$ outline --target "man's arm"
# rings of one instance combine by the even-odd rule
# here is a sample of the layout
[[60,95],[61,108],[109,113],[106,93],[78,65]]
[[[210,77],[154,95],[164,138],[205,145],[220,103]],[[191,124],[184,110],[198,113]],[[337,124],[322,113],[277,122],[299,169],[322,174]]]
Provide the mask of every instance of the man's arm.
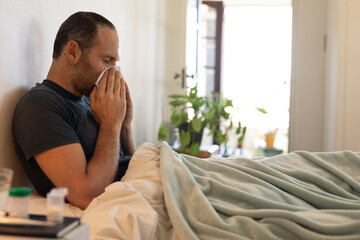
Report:
[[[57,187],[67,187],[69,192],[66,197],[68,201],[82,209],[85,209],[90,203],[92,199],[103,193],[106,186],[110,184],[113,180],[117,166],[113,160],[118,158],[116,157],[98,157],[98,161],[94,156],[90,161],[88,165],[86,165],[86,159],[82,147],[79,143],[75,143],[55,148],[36,155],[35,158],[42,170]],[[113,149],[104,147],[102,152],[109,154]],[[116,142],[116,138],[112,139]],[[100,156],[100,151],[97,152]]]
[[125,83],[114,70],[111,70],[104,75],[98,90],[95,86],[90,96],[91,104],[91,108],[95,118],[100,125],[95,149],[92,157],[87,165],[84,152],[80,144],[71,144],[51,149],[34,156],[40,167],[56,187],[67,187],[69,192],[67,197],[68,201],[82,209],[86,208],[93,198],[104,192],[105,187],[109,185],[113,180],[116,172],[119,155],[120,141],[120,132],[122,127],[122,123],[126,113],[126,91]]

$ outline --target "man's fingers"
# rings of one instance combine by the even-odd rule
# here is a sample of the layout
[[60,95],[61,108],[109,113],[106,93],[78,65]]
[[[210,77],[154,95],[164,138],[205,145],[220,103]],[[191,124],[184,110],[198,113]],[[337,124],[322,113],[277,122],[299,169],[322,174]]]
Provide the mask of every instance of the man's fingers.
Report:
[[120,76],[120,72],[116,71],[115,74],[114,89],[114,91],[113,92],[115,96],[120,96],[121,82]]
[[126,99],[126,89],[125,82],[122,78],[121,80],[121,85],[120,94],[120,98],[123,99],[123,98]]
[[113,92],[115,77],[115,70],[114,68],[110,68],[109,72],[109,76],[107,82],[107,86],[106,91],[110,91]]
[[126,82],[124,81],[125,82],[126,90],[126,97],[127,101],[131,101],[131,97],[130,93],[129,88]]
[[100,81],[98,91],[101,93],[105,93],[106,89],[107,81],[109,74],[109,70],[106,70],[104,74]]

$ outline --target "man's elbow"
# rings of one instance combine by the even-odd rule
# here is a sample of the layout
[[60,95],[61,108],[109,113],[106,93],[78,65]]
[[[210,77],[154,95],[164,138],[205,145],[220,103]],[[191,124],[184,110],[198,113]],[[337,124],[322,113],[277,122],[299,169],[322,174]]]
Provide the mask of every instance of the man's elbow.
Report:
[[85,193],[73,194],[69,193],[67,200],[73,205],[80,208],[81,210],[85,210],[92,201],[96,196],[93,196]]
[[90,200],[91,199],[87,199],[83,201],[77,206],[82,210],[85,210],[89,205],[91,203],[92,199]]

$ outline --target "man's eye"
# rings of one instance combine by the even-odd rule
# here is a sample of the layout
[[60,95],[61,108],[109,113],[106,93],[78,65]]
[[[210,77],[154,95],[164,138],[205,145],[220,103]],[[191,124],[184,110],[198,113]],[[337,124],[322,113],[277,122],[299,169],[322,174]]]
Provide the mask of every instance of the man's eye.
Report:
[[104,59],[104,62],[107,64],[111,63],[110,62],[110,60],[108,59]]

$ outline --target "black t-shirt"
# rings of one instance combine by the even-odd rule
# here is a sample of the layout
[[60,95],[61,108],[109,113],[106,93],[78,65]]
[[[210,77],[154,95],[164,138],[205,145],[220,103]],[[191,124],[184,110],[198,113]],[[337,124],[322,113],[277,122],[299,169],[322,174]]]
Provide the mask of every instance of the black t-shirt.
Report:
[[[13,119],[13,135],[17,154],[24,168],[27,175],[37,191],[44,196],[55,186],[44,173],[34,159],[35,155],[50,149],[61,146],[74,143],[80,143],[84,151],[87,163],[91,158],[95,148],[99,127],[91,111],[89,98],[84,96],[80,98],[74,95],[53,82],[45,79],[42,84],[38,84],[22,97],[16,108]],[[120,150],[120,158],[118,162],[118,169],[114,181],[120,180],[125,173],[131,156],[124,156]]]

